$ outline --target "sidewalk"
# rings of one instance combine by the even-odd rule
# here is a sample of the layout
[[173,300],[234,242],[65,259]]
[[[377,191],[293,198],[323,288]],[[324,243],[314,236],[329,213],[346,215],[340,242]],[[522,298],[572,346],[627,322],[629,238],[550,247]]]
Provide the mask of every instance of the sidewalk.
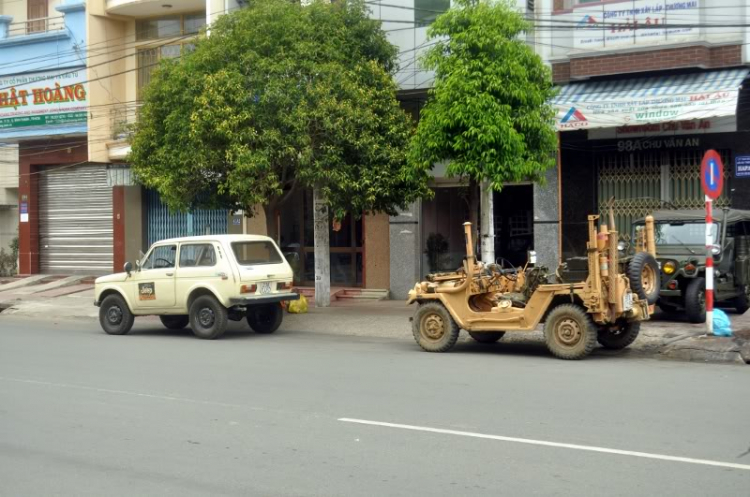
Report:
[[[675,322],[658,313],[650,321],[643,323],[640,336],[632,346],[622,351],[598,351],[602,355],[629,355],[701,362],[719,362],[741,364],[750,363],[750,311],[741,317],[732,311],[728,311],[736,337],[731,338],[715,337],[700,337],[704,331],[704,325],[697,325],[682,321]],[[295,332],[413,340],[409,319],[415,310],[401,301],[367,301],[361,302],[338,301],[328,308],[310,308],[309,313],[301,315],[286,314],[283,329]],[[16,294],[0,291],[0,320],[5,316],[55,320],[84,319],[93,321],[98,319],[98,308],[93,305],[93,290],[83,285],[79,287],[68,287],[57,290],[62,293],[75,292],[57,296],[49,295],[51,291],[40,294]],[[495,347],[507,347],[511,349],[522,349],[526,347],[544,347],[541,326],[536,331],[528,333],[508,333]],[[466,334],[462,334],[461,341],[471,340]]]

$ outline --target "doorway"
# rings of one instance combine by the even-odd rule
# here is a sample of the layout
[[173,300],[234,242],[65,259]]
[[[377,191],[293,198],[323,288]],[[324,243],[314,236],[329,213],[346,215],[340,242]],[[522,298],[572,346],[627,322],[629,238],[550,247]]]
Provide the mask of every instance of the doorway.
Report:
[[526,262],[528,251],[533,249],[533,185],[529,184],[505,186],[502,191],[494,193],[493,201],[494,205],[495,253],[497,259],[502,257],[515,267],[523,266]]
[[[309,190],[302,190],[297,192],[284,204],[279,215],[280,225],[280,247],[293,269],[295,284],[303,286],[314,286],[315,282],[313,204],[313,192]],[[363,285],[364,250],[363,219],[356,219],[348,214],[341,222],[337,230],[333,230],[333,217],[329,219],[330,268],[331,286],[359,287]]]

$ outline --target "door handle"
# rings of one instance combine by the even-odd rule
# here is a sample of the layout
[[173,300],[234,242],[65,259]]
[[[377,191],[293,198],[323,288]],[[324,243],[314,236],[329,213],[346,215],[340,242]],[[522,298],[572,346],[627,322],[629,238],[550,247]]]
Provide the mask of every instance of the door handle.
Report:
[[173,273],[169,272],[171,273],[165,273],[167,274],[165,275],[170,277],[174,275],[174,273]]

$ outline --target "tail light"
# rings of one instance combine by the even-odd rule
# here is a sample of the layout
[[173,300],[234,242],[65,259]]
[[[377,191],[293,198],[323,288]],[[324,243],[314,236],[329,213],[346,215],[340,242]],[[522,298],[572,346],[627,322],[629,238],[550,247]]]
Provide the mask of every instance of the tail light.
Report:
[[257,289],[257,285],[254,284],[249,286],[247,285],[242,285],[240,289],[240,293],[242,294],[249,293],[255,293]]
[[290,290],[292,287],[292,283],[290,282],[280,282],[278,283],[277,284],[277,290]]

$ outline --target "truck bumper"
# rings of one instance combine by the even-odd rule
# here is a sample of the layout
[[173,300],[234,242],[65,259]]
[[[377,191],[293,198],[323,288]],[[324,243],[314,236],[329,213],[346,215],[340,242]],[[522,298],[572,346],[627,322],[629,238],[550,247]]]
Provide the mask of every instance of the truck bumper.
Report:
[[296,293],[286,293],[282,294],[278,294],[257,296],[238,298],[230,298],[229,301],[232,306],[245,306],[278,303],[285,301],[289,301],[298,300],[300,296]]

